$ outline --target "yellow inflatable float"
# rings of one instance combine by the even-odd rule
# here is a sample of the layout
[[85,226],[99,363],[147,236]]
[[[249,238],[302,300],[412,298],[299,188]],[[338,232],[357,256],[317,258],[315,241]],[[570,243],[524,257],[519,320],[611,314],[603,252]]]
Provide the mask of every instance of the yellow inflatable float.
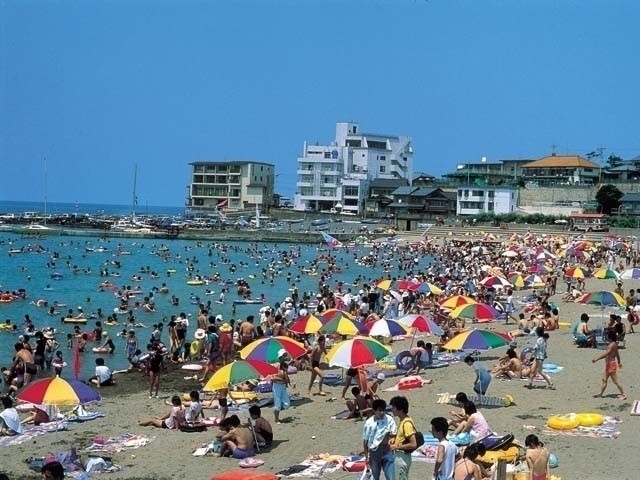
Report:
[[552,429],[557,430],[571,430],[577,428],[580,424],[578,420],[576,415],[564,415],[562,416],[551,416],[547,421],[547,426]]
[[594,427],[602,425],[604,421],[604,416],[600,414],[596,413],[577,413],[575,417],[579,425],[585,427]]

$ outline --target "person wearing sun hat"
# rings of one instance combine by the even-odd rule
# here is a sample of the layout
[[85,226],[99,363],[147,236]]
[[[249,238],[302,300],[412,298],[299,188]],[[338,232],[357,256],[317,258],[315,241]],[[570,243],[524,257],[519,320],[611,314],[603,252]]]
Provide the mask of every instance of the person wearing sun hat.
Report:
[[288,355],[286,350],[283,348],[277,352],[279,365],[277,373],[269,376],[268,378],[272,383],[272,388],[274,403],[274,415],[276,424],[283,424],[280,420],[280,411],[288,409],[290,406],[290,400],[287,388],[290,382],[288,375]]
[[234,358],[234,343],[232,334],[233,328],[228,322],[224,322],[219,328],[219,345],[222,364],[226,365],[233,362]]

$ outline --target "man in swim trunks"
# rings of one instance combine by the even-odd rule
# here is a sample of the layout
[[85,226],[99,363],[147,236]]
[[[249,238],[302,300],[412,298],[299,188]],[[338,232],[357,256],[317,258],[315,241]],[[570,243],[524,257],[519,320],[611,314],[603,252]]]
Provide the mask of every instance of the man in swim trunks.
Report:
[[33,375],[37,374],[37,366],[34,362],[34,358],[32,352],[26,349],[23,342],[17,342],[14,346],[15,351],[16,351],[14,363],[12,369],[20,364],[23,368],[24,373],[23,376],[23,384],[25,386],[31,382]]
[[594,395],[594,397],[602,397],[607,385],[609,377],[615,385],[616,385],[620,392],[619,399],[624,400],[627,398],[622,386],[617,377],[617,369],[622,367],[617,342],[617,336],[615,331],[609,329],[608,334],[608,338],[609,342],[604,353],[593,359],[592,364],[602,359],[605,359],[605,371],[602,380],[601,388],[599,393]]
[[251,457],[255,455],[253,444],[253,436],[248,428],[240,426],[240,418],[236,415],[232,415],[221,422],[221,429],[225,432],[220,439],[223,443],[221,456],[225,456],[229,455],[233,458],[240,459]]
[[256,331],[254,324],[254,316],[249,314],[244,322],[240,326],[239,333],[241,346],[242,348],[246,346],[254,340]]
[[320,367],[320,362],[323,355],[326,354],[325,341],[325,337],[321,335],[317,339],[317,344],[311,348],[308,352],[311,364],[311,374],[308,389],[308,394],[311,395],[311,389],[316,378],[319,378],[319,390],[318,395],[325,396],[326,394],[323,390],[323,381],[324,379],[322,371]]

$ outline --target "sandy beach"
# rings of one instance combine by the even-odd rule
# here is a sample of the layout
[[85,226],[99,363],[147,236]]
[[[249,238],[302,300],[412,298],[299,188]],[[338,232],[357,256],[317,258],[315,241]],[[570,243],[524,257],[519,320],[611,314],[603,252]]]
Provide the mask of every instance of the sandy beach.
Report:
[[[627,335],[626,349],[621,350],[623,368],[619,375],[629,398],[620,401],[616,387],[610,383],[604,398],[595,398],[604,368],[604,362],[592,364],[591,360],[603,351],[574,347],[569,327],[550,332],[548,362],[564,367],[563,371],[551,375],[557,390],[546,390],[543,382],[531,390],[524,388],[526,381],[494,379],[488,393],[493,396],[512,395],[516,404],[508,407],[484,407],[483,411],[492,429],[501,434],[512,433],[520,441],[535,428],[535,432],[559,459],[559,467],[551,472],[563,479],[634,479],[640,463],[635,453],[640,417],[630,416],[633,401],[640,399],[638,388],[640,368],[636,363],[637,335]],[[126,433],[140,434],[152,439],[150,443],[137,449],[112,454],[113,463],[123,466],[121,472],[100,474],[96,478],[113,479],[209,479],[214,473],[238,468],[238,460],[209,457],[194,457],[191,453],[195,448],[212,441],[219,430],[214,427],[202,433],[188,433],[138,426],[138,419],[164,414],[171,408],[164,403],[175,394],[182,394],[199,387],[196,381],[184,379],[190,373],[170,366],[169,372],[163,373],[159,399],[148,399],[148,381],[138,373],[117,375],[117,386],[102,388],[103,400],[90,408],[103,412],[105,417],[82,423],[71,424],[68,431],[44,434],[19,445],[0,447],[0,469],[12,479],[40,478],[39,474],[29,471],[24,460],[29,457],[40,457],[76,446],[84,460],[88,454],[81,452],[97,437],[108,438]],[[339,399],[342,388],[328,386],[326,397],[314,396],[306,398],[282,414],[286,424],[274,425],[275,445],[268,451],[258,454],[265,463],[257,470],[274,473],[301,462],[313,454],[347,455],[361,451],[362,422],[330,419],[332,415],[344,409],[344,403]],[[438,393],[471,392],[473,373],[462,361],[446,368],[427,370],[422,376],[433,381],[422,388],[400,392],[383,392],[381,396],[387,400],[398,393],[406,396],[410,404],[410,415],[420,430],[429,432],[429,420],[436,416],[447,416],[451,406],[437,404]],[[547,435],[544,426],[549,415],[571,413],[594,412],[619,418],[619,439]],[[551,298],[560,308],[561,322],[574,322],[584,311],[591,316],[590,327],[599,326],[613,309],[563,302],[560,294]],[[431,478],[433,467],[430,463],[414,462],[410,477],[416,479]],[[295,387],[289,390],[305,396],[310,372],[302,372],[292,376]],[[613,281],[588,278],[586,291],[614,289]],[[482,352],[480,360],[489,368],[505,349]],[[408,348],[409,339],[392,343],[394,354]],[[360,474],[339,471],[328,475],[332,478],[356,478]],[[518,338],[518,349],[534,344],[535,337]],[[640,280],[624,280],[624,290],[640,287]],[[478,327],[502,330],[513,329],[496,322]],[[273,424],[273,414],[271,408],[263,408],[263,415]],[[400,377],[388,377],[382,387],[391,387]],[[531,291],[521,290],[514,294],[520,298]],[[206,410],[207,416],[216,416],[217,410]],[[242,421],[248,417],[247,411],[240,411]],[[565,286],[559,283],[559,292]]]

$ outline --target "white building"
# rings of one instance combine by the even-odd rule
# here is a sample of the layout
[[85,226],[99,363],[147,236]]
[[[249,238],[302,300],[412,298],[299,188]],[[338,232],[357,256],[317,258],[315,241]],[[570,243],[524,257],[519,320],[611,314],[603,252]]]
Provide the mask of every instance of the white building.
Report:
[[456,211],[457,215],[473,215],[485,213],[496,214],[503,214],[515,212],[517,208],[518,200],[518,189],[509,187],[499,186],[491,186],[466,185],[457,188],[457,204]]
[[297,158],[297,189],[294,199],[294,208],[298,210],[327,211],[334,209],[352,213],[362,213],[370,181],[377,178],[394,179],[406,179],[410,182],[413,175],[413,150],[410,137],[365,133],[361,133],[358,123],[346,122],[337,122],[336,127],[335,141],[328,145],[309,145],[305,141],[302,156]]
[[268,209],[273,203],[275,176],[275,168],[273,164],[251,161],[197,161],[191,163],[192,171],[187,206],[193,212],[215,211],[217,207],[233,210],[239,210],[251,208],[258,206],[263,210]]

